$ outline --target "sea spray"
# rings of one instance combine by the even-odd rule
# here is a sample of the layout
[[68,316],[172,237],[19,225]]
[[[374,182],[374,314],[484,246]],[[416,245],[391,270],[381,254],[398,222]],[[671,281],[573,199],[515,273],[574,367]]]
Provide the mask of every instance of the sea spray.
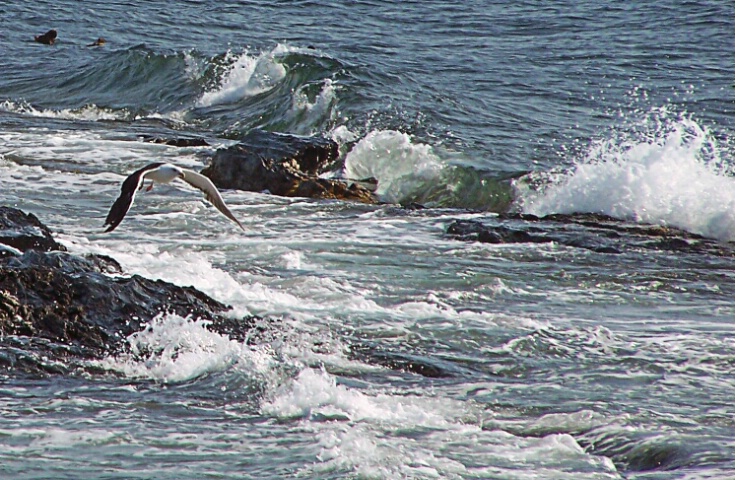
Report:
[[121,373],[128,377],[135,378],[149,379],[164,383],[178,383],[198,378],[206,374],[228,371],[234,369],[245,372],[256,380],[260,377],[266,378],[270,371],[272,358],[267,347],[252,347],[207,329],[208,322],[172,314],[161,314],[150,322],[144,330],[133,334],[128,338],[130,352],[93,362],[96,366]]
[[338,99],[336,95],[337,85],[330,79],[326,79],[318,85],[308,84],[303,85],[293,92],[292,105],[289,122],[294,125],[293,133],[304,135],[317,135],[325,126],[325,122],[333,120],[336,114],[335,107]]
[[266,92],[275,87],[286,76],[286,68],[277,60],[276,50],[263,52],[258,55],[251,55],[247,50],[239,55],[229,54],[227,58],[235,58],[220,80],[219,85],[203,94],[197,103],[197,107],[209,107],[215,105],[231,103]]
[[[377,183],[376,193],[382,201],[406,205],[416,203],[429,207],[465,208],[497,212],[506,212],[512,202],[510,181],[502,176],[476,168],[469,159],[460,154],[441,149],[418,141],[409,134],[392,130],[373,130],[358,142],[346,156],[344,176],[353,180],[376,179]],[[332,133],[338,141],[351,139],[342,128]]]
[[438,182],[444,167],[441,160],[429,145],[414,143],[408,134],[390,130],[379,130],[368,133],[349,153],[345,161],[345,177],[352,179],[376,178],[378,182],[377,193],[383,201],[395,203],[410,201],[419,196],[423,189]]
[[[581,159],[570,170],[546,172],[525,177],[515,182],[522,212],[540,216],[556,213],[597,213],[639,222],[677,227],[701,235],[726,241],[735,240],[735,180],[713,134],[691,117],[671,114],[665,109],[658,109],[639,122],[632,131],[617,133],[608,138],[594,141]],[[530,185],[532,181],[537,183],[537,188]]]

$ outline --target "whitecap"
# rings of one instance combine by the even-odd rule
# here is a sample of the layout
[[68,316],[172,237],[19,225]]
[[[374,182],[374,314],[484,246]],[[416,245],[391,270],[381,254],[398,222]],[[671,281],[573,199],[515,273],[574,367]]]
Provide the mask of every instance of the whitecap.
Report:
[[37,117],[55,118],[67,120],[98,121],[109,121],[130,120],[132,117],[130,112],[126,109],[113,109],[101,107],[93,104],[85,105],[79,108],[71,109],[69,108],[57,110],[51,109],[38,109],[24,101],[17,101],[7,100],[0,103],[0,109],[12,113]]
[[246,51],[238,56],[221,79],[219,85],[212,90],[205,92],[197,102],[197,107],[205,107],[236,102],[244,98],[251,97],[268,91],[275,87],[286,75],[286,68],[278,61],[277,54],[279,50],[275,49],[255,56]]
[[304,476],[337,472],[373,478],[456,478],[496,476],[501,472],[512,473],[515,478],[536,478],[538,471],[546,471],[551,477],[578,478],[610,478],[616,469],[607,458],[589,455],[570,434],[555,433],[537,438],[526,438],[502,431],[483,428],[479,413],[472,404],[444,397],[416,396],[405,393],[385,393],[361,390],[340,384],[337,379],[322,370],[304,369],[292,380],[275,389],[261,407],[261,413],[286,421],[300,421],[300,428],[312,431],[317,444],[316,462],[302,469]]

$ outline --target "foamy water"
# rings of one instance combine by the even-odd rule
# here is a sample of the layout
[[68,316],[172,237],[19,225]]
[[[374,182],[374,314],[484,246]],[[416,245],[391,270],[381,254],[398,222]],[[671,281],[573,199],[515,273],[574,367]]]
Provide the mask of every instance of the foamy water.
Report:
[[[584,225],[521,222],[499,214],[599,212],[630,222],[669,225],[725,241],[733,240],[733,65],[729,57],[735,13],[730,2],[652,3],[629,8],[585,1],[564,5],[422,2],[252,2],[142,2],[133,9],[121,3],[91,5],[61,1],[46,9],[7,1],[0,22],[7,34],[0,78],[0,202],[36,214],[74,255],[99,254],[116,258],[124,273],[195,288],[232,307],[224,315],[263,317],[243,342],[211,331],[205,319],[162,313],[127,339],[130,349],[90,362],[38,357],[25,336],[5,336],[0,387],[0,478],[215,478],[416,479],[625,479],[731,478],[735,460],[732,431],[734,282],[728,244],[719,253],[627,248],[623,230],[617,255],[555,242],[496,244],[457,239],[446,231],[457,219],[573,235]],[[127,174],[155,160],[201,170],[218,148],[234,144],[252,129],[334,138],[342,156],[326,177],[377,180],[378,205],[279,197],[262,192],[222,191],[224,199],[246,228],[243,233],[184,182],[173,182],[139,194],[121,226],[106,235],[101,225]],[[182,148],[143,141],[147,138],[204,138],[211,146]],[[71,374],[17,375],[17,365],[42,365]],[[60,30],[55,46],[37,44],[32,37],[50,27]],[[109,40],[103,48],[85,47],[102,34]]]
[[547,184],[537,192],[522,192],[521,201],[524,212],[541,216],[553,213],[598,213],[645,223],[671,226],[724,241],[735,241],[735,180],[729,163],[723,157],[726,153],[719,147],[711,132],[692,119],[665,114],[655,126],[645,125],[643,135],[624,134],[612,139],[603,139],[594,142],[585,156],[569,170],[545,174]]
[[272,51],[261,53],[253,56],[247,51],[240,54],[228,54],[234,60],[228,68],[227,72],[222,78],[218,87],[203,94],[197,105],[202,108],[220,104],[231,103],[266,92],[271,89],[285,77],[286,70],[278,61],[277,55],[282,51],[277,48]]
[[93,363],[99,367],[119,372],[130,378],[150,379],[165,383],[183,382],[193,380],[204,375],[233,370],[242,370],[252,379],[267,378],[268,364],[271,360],[267,353],[260,352],[255,348],[250,348],[228,338],[212,332],[206,328],[206,321],[184,318],[170,314],[163,314],[151,321],[144,330],[129,337],[130,352],[124,355]]
[[0,109],[8,112],[32,116],[54,118],[73,120],[94,121],[107,120],[127,120],[131,119],[131,113],[125,110],[116,111],[111,109],[101,108],[95,105],[88,105],[78,109],[63,109],[59,110],[47,109],[38,109],[26,102],[19,102],[8,100],[0,102]]
[[400,203],[415,196],[423,188],[441,181],[441,174],[445,165],[430,146],[412,141],[411,137],[405,133],[394,131],[379,131],[370,131],[347,155],[345,161],[345,177],[356,180],[374,178],[378,181],[377,195],[386,202]]

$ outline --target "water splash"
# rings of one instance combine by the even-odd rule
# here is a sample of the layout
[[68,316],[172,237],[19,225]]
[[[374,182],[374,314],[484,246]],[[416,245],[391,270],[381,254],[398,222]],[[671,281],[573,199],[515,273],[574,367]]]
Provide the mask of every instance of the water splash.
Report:
[[369,133],[350,151],[345,160],[345,174],[347,178],[356,179],[374,178],[378,180],[377,194],[386,202],[401,203],[410,200],[429,185],[434,185],[440,182],[440,178],[445,164],[429,145],[414,142],[408,134],[391,130],[377,130]]
[[80,108],[55,110],[53,109],[38,109],[24,101],[15,101],[7,100],[0,103],[0,110],[12,113],[36,117],[54,118],[68,120],[97,121],[114,121],[131,120],[134,116],[128,109],[117,109],[105,108],[92,104],[86,105]]
[[735,240],[735,182],[733,168],[727,159],[728,153],[719,146],[714,134],[691,117],[673,114],[664,108],[652,111],[629,131],[614,134],[611,138],[594,141],[584,156],[568,171],[541,173],[538,189],[530,186],[530,177],[526,177],[515,183],[523,212],[541,216],[554,213],[598,213],[639,222],[672,226],[709,237],[727,241]]
[[337,102],[336,92],[337,88],[336,84],[330,79],[324,79],[317,93],[313,93],[315,85],[307,84],[300,87],[293,93],[291,114],[294,118],[293,122],[296,128],[292,129],[298,134],[312,135],[318,132],[320,128],[326,120],[332,120],[336,113],[334,109]]
[[[231,103],[269,91],[277,85],[286,75],[286,69],[278,60],[278,54],[282,51],[278,47],[274,49],[254,56],[246,51],[235,57],[234,61],[221,79],[218,87],[204,93],[197,103],[197,107],[208,107],[221,104]],[[234,57],[230,53],[227,57]]]
[[[378,180],[376,193],[384,202],[404,204],[418,203],[429,207],[466,208],[500,212],[506,212],[512,201],[510,182],[489,172],[476,169],[465,155],[439,148],[417,141],[408,134],[392,130],[373,130],[358,142],[346,156],[344,173],[347,178],[357,180],[372,178]],[[343,129],[335,129],[332,136],[339,142],[349,141],[352,137]]]
[[110,357],[95,363],[98,367],[119,372],[129,377],[150,379],[166,383],[188,381],[209,373],[219,372],[231,369],[247,372],[250,376],[266,375],[270,370],[271,358],[265,350],[248,346],[207,329],[207,322],[183,317],[173,314],[162,314],[151,321],[144,330],[131,335],[128,339],[131,346],[130,352],[116,357]]

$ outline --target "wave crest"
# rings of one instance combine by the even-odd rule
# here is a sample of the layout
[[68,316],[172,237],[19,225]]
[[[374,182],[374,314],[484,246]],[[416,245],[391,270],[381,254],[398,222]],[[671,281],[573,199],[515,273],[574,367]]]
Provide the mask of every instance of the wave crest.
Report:
[[210,107],[215,105],[231,103],[269,91],[277,85],[286,76],[286,69],[277,59],[276,54],[279,50],[276,49],[253,56],[247,51],[239,55],[229,54],[225,56],[224,63],[231,63],[215,88],[205,92],[197,102],[197,107]]

